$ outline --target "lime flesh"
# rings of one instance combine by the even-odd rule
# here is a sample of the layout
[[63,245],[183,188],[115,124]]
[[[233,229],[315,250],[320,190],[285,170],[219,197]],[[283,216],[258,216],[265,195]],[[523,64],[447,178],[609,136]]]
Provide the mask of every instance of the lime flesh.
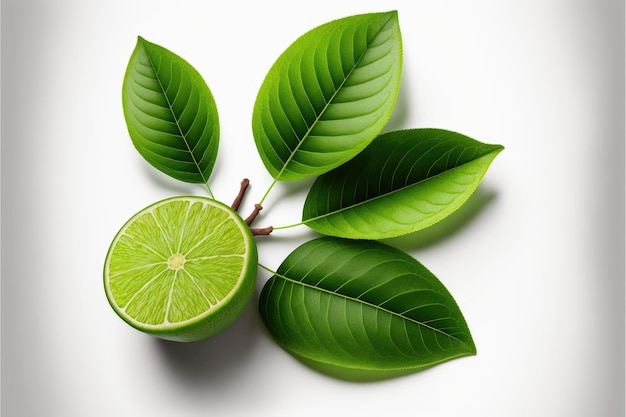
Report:
[[228,327],[242,313],[251,297],[256,280],[257,264],[257,251],[253,237],[246,223],[229,207],[217,201],[202,197],[186,196],[166,199],[145,208],[133,216],[120,230],[113,240],[106,257],[104,269],[104,285],[107,298],[117,314],[130,325],[144,332],[166,339],[180,341],[193,341],[205,339]]

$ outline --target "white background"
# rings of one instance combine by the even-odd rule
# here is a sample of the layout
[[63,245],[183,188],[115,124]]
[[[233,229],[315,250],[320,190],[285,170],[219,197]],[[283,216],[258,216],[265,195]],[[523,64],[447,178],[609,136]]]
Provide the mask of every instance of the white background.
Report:
[[[527,416],[571,417],[624,415],[624,3],[610,0],[559,0],[327,1],[253,1],[3,0],[2,9],[2,416],[304,416],[312,415]],[[258,293],[269,275],[261,269],[253,302],[234,326],[211,339],[193,344],[166,343],[137,332],[122,322],[108,306],[102,286],[102,266],[109,243],[121,225],[139,209],[162,198],[187,193],[205,195],[204,187],[181,184],[152,169],[132,147],[123,119],[120,94],[124,71],[138,34],[181,55],[199,70],[213,91],[219,109],[222,131],[219,157],[210,184],[217,197],[230,203],[244,175],[253,183],[243,207],[245,215],[272,182],[255,150],[251,133],[251,112],[257,90],[272,62],[297,36],[324,22],[351,14],[398,9],[404,45],[404,67],[400,98],[387,130],[414,127],[436,127],[455,130],[485,142],[505,145],[475,195],[461,210],[432,229],[386,242],[411,253],[439,277],[458,301],[475,339],[479,355],[461,358],[409,376],[373,383],[353,383],[333,379],[305,367],[275,345],[263,327],[256,310]],[[307,182],[277,185],[256,225],[284,225],[298,221],[307,186]],[[305,226],[258,239],[260,262],[274,269],[295,246],[315,236]]]

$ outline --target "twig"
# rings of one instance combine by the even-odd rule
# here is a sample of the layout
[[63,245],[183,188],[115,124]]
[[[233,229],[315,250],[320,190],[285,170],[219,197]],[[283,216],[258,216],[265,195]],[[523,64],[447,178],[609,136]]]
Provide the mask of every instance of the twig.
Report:
[[271,226],[267,226],[269,227],[261,228],[252,228],[250,229],[253,235],[256,236],[263,235],[267,236],[268,235],[273,231],[273,227]]
[[249,185],[249,180],[246,178],[244,178],[241,183],[240,190],[238,194],[232,204],[231,207],[234,211],[238,211],[238,210],[243,199],[245,195],[247,189]]
[[249,226],[253,223],[260,211],[263,207],[259,204],[255,204],[253,212],[245,219],[246,224]]

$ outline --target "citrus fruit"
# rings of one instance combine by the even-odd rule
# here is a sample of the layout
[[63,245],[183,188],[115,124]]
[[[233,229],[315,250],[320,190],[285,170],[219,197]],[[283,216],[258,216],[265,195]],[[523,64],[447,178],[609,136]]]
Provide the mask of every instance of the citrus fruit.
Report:
[[247,224],[230,207],[209,198],[190,196],[168,198],[144,208],[127,221],[115,237],[107,253],[104,268],[104,285],[107,298],[112,307],[121,318],[136,329],[166,339],[180,341],[193,341],[205,339],[228,327],[243,311],[251,297],[255,285],[258,259],[255,242]]

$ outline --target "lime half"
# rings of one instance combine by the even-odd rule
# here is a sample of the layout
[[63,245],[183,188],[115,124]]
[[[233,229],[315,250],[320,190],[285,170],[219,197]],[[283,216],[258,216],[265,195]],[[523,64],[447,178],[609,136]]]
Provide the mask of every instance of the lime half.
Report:
[[229,326],[242,313],[251,297],[255,285],[258,259],[255,242],[247,224],[229,207],[212,199],[190,196],[168,198],[147,207],[136,214],[124,225],[115,237],[107,254],[104,267],[104,286],[109,303],[121,318],[136,329],[166,339],[180,341],[194,341],[208,338]]

